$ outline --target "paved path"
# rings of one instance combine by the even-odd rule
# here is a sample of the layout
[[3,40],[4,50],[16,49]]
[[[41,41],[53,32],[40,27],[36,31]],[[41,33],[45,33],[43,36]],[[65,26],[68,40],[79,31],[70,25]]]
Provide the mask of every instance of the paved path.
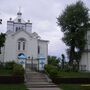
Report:
[[45,75],[45,74],[37,72],[32,72],[28,71],[30,72],[26,72],[25,79],[26,77],[25,82],[26,80],[26,86],[27,86],[29,90],[61,90],[61,89],[57,87],[58,86],[53,83],[48,81]]

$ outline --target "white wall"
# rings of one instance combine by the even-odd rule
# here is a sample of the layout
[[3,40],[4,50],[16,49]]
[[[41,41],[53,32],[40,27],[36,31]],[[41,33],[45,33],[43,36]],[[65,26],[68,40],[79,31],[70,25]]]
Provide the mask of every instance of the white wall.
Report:
[[[7,61],[12,60],[16,60],[17,59],[17,55],[21,52],[25,53],[27,56],[28,57],[29,56],[35,58],[37,58],[37,39],[35,39],[31,38],[28,34],[23,31],[20,32],[13,36],[7,36],[7,38],[5,44],[5,60]],[[26,40],[26,46],[25,51],[18,51],[17,48],[17,43],[18,39],[20,39],[21,38],[25,38]]]
[[40,54],[45,57],[46,61],[45,59],[45,62],[47,65],[47,61],[48,51],[48,42],[42,41],[44,40],[39,40],[39,43],[38,43],[40,47]]
[[13,21],[7,21],[7,31],[13,31]]
[[16,27],[20,27],[22,29],[20,30],[25,30],[30,33],[32,32],[32,23],[16,23],[13,21],[7,21],[7,31],[11,31],[16,32]]

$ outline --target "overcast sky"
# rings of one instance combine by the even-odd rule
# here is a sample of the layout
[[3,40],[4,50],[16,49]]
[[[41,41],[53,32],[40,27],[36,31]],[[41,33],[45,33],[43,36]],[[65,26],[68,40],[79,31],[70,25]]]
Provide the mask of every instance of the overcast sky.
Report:
[[[62,41],[61,39],[63,35],[63,34],[60,30],[60,29],[57,25],[57,19],[55,19],[59,16],[57,15],[60,15],[67,5],[74,3],[79,0],[0,0],[0,18],[4,19],[3,20],[3,24],[1,25],[0,26],[0,32],[6,32],[7,28],[6,30],[7,25],[5,24],[7,24],[7,20],[9,20],[10,16],[13,20],[15,18],[18,11],[19,11],[19,7],[21,7],[21,11],[23,14],[23,19],[27,20],[29,19],[32,23],[33,26],[32,29],[33,32],[37,32],[41,37],[43,39],[51,41],[49,43],[49,50],[48,48],[49,55],[54,55],[59,57],[61,55],[59,54],[65,53],[66,46],[65,45]],[[82,0],[86,5],[90,10],[90,0]]]

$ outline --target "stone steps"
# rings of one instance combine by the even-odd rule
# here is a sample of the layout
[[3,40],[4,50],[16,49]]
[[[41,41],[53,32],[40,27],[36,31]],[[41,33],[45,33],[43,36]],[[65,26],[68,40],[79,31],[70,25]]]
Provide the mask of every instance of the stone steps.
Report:
[[29,89],[30,88],[52,88],[50,87],[56,88],[58,86],[54,85],[48,85],[50,84],[46,85],[45,84],[43,85],[39,85],[35,84],[37,85],[33,84],[35,85],[32,84],[31,85],[27,85]]
[[47,80],[45,79],[31,79],[26,81],[35,82],[47,82]]
[[57,87],[54,83],[50,82],[48,82],[47,77],[46,79],[45,74],[36,72],[27,72],[25,76],[26,78],[26,84],[28,88],[46,88]]
[[47,88],[48,86],[48,88],[52,87],[56,87],[58,86],[53,83],[43,82],[29,82],[25,84],[30,88],[30,87],[33,88]]

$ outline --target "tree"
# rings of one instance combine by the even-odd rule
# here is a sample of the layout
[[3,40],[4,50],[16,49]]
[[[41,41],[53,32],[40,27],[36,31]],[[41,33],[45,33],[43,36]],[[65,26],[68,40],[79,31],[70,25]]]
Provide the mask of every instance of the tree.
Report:
[[[86,43],[85,36],[87,32],[88,28],[89,17],[88,13],[89,9],[86,7],[82,1],[79,1],[74,4],[72,4],[66,7],[66,8],[62,14],[58,16],[57,21],[58,26],[62,27],[61,28],[61,30],[64,34],[64,37],[62,39],[64,42],[68,47],[68,52],[69,62],[72,66],[73,60],[79,61],[81,57],[81,55],[84,49]],[[77,49],[77,52],[74,50]]]
[[[2,33],[0,35],[0,49],[1,49],[2,46],[3,48],[5,41],[5,35],[6,34]],[[0,54],[1,54],[1,50],[0,50]]]
[[59,62],[59,59],[55,56],[48,56],[48,64],[55,66],[58,66]]
[[64,54],[61,55],[62,59],[62,70],[64,68],[65,56]]

